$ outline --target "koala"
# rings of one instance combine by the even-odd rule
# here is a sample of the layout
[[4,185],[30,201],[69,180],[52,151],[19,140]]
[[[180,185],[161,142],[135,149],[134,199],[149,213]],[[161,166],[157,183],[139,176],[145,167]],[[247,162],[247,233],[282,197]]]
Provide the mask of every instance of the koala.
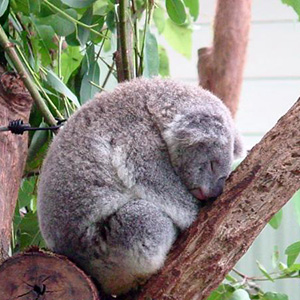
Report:
[[42,167],[38,191],[38,213],[40,229],[48,247],[55,252],[68,256],[99,283],[105,293],[116,295],[123,294],[136,287],[161,268],[172,245],[179,233],[189,227],[195,219],[204,200],[216,197],[221,194],[226,179],[230,173],[233,159],[241,153],[241,142],[233,123],[230,113],[221,100],[202,88],[191,86],[168,79],[146,79],[140,78],[118,85],[113,92],[101,92],[79,109],[69,120],[53,140]]

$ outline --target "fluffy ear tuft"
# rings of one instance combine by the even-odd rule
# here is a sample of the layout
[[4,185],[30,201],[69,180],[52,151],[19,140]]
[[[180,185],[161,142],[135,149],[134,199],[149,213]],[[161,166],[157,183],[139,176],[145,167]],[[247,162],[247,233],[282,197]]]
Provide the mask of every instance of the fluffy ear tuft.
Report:
[[235,159],[239,158],[244,155],[244,149],[242,139],[240,133],[236,130],[235,129],[234,142],[234,157]]
[[228,133],[224,124],[224,122],[220,117],[208,115],[201,113],[194,112],[184,115],[177,115],[174,119],[169,125],[167,129],[163,132],[163,136],[165,140],[169,147],[175,146],[179,146],[188,147],[193,145],[202,143],[208,145],[217,142],[220,144],[226,144],[228,141]]

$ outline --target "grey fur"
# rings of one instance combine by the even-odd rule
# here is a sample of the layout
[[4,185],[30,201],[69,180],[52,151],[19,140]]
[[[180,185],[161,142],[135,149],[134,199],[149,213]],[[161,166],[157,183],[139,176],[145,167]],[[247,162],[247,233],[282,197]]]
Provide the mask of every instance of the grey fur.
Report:
[[38,209],[40,228],[49,248],[56,252],[67,255],[99,282],[106,293],[117,294],[124,293],[146,279],[162,266],[168,252],[178,233],[188,227],[195,219],[199,210],[201,201],[197,200],[190,192],[200,188],[205,198],[216,197],[221,193],[225,179],[229,175],[234,153],[238,155],[241,149],[240,142],[228,110],[219,99],[203,89],[186,85],[170,80],[154,79],[137,79],[120,85],[111,93],[102,92],[75,113],[55,138],[45,159],[39,184]]

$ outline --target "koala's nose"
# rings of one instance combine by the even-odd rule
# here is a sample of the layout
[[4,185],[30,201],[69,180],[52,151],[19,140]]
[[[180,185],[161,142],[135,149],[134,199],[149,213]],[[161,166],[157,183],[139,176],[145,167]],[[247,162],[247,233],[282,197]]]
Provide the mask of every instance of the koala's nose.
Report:
[[194,189],[190,191],[194,197],[195,197],[200,200],[205,200],[209,198],[209,197],[206,196],[201,188],[197,188],[195,189]]

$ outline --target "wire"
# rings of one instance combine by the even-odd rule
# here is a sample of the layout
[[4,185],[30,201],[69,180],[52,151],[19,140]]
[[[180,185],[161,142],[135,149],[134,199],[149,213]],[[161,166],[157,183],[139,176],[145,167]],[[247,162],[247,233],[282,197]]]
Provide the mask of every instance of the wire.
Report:
[[65,119],[63,120],[58,120],[56,126],[44,127],[31,127],[31,125],[29,124],[24,123],[23,120],[19,119],[17,120],[10,121],[8,126],[6,127],[0,127],[0,132],[5,132],[9,131],[14,134],[18,134],[22,135],[25,131],[34,131],[49,130],[53,131],[58,129],[64,125]]

